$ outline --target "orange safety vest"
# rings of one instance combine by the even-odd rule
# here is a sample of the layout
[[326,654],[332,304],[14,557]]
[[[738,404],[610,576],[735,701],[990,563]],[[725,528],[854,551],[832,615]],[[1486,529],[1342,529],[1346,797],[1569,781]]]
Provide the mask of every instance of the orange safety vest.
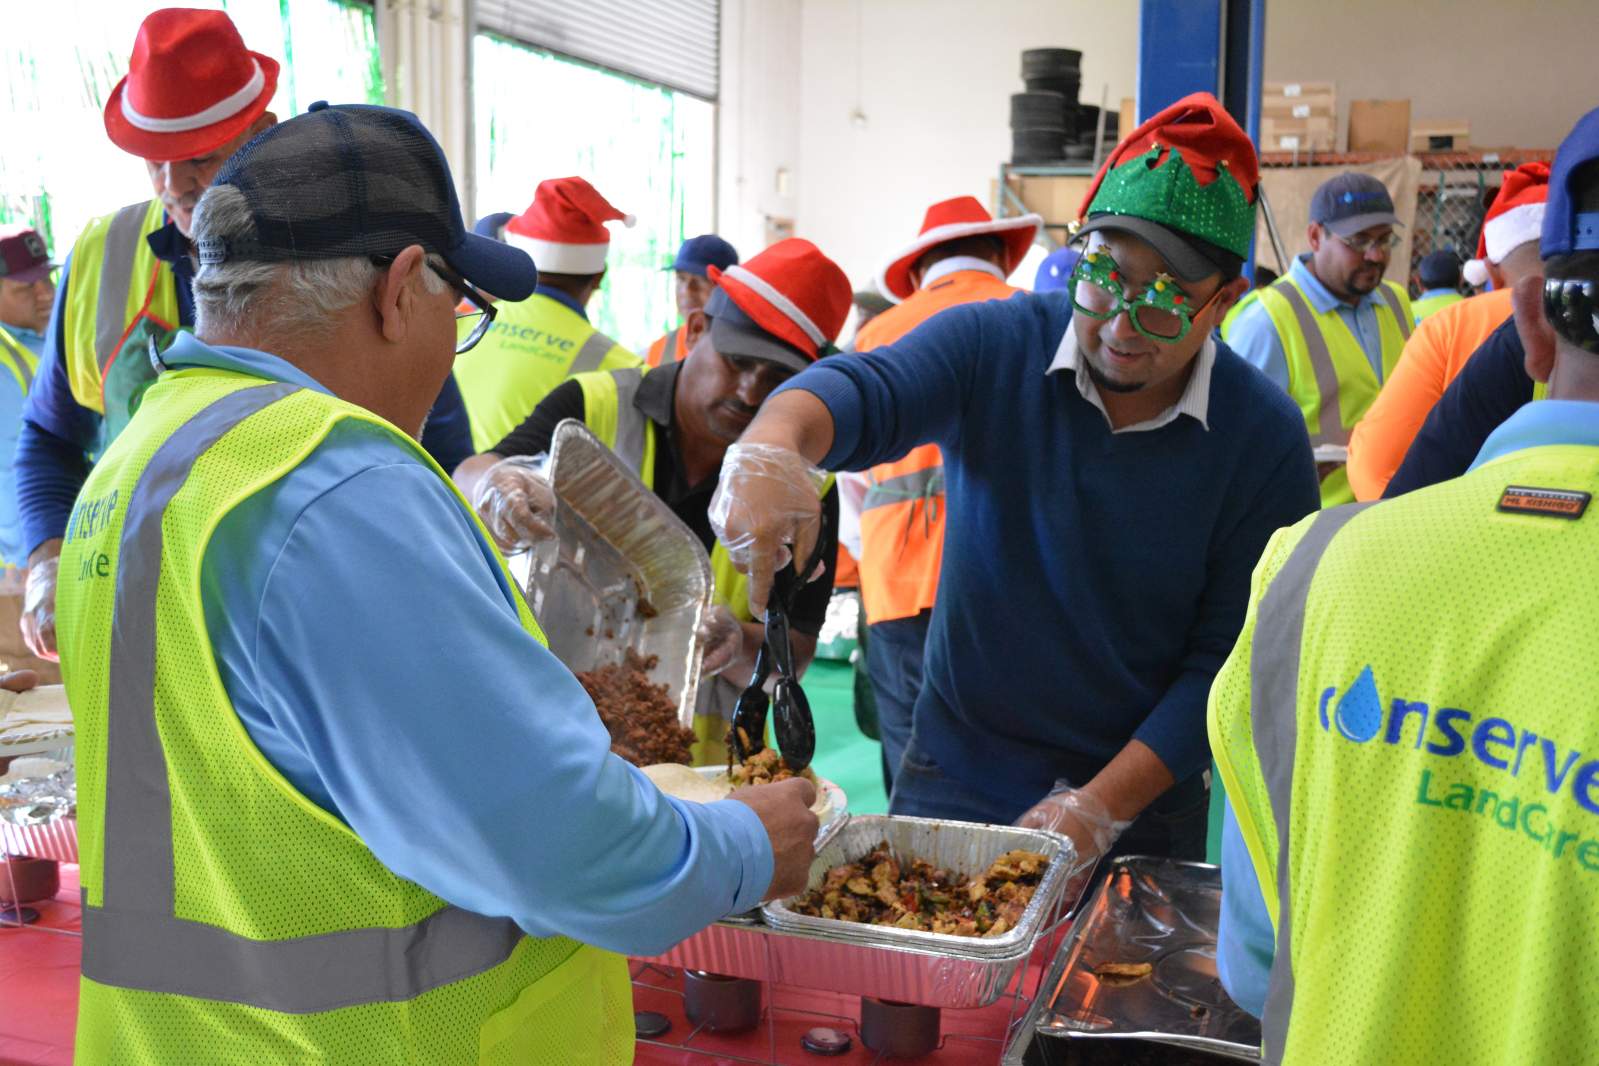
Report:
[[[862,552],[859,563],[861,593],[868,624],[911,617],[933,607],[936,597],[945,525],[942,454],[936,445],[920,445],[897,461],[877,465],[870,469],[871,482],[860,515]],[[869,322],[856,337],[856,351],[863,353],[896,342],[926,320],[948,307],[1010,297],[1022,291],[981,270],[962,270],[943,276]]]
[[687,356],[686,333],[685,326],[681,324],[656,340],[649,346],[645,359],[646,366],[653,368],[662,365],[663,357],[669,347],[672,353],[671,362],[682,362]]

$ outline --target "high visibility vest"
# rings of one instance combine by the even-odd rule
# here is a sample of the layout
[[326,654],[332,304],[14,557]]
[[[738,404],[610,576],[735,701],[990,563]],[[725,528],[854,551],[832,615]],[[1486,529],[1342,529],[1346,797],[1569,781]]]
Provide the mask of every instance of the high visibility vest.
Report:
[[[139,416],[96,464],[68,522],[58,597],[58,636],[76,731],[84,943],[76,1055],[84,1063],[626,1063],[632,1058],[631,994],[624,959],[562,937],[529,938],[511,920],[462,911],[386,868],[349,827],[304,796],[262,756],[239,720],[219,675],[201,601],[201,561],[213,530],[234,507],[287,475],[342,421],[379,426],[453,488],[450,480],[413,441],[371,413],[318,392],[228,371],[196,367],[167,373],[147,393]],[[543,641],[531,614],[519,598],[516,607],[529,634]]]
[[[936,599],[946,519],[942,455],[937,445],[920,445],[898,460],[870,468],[871,481],[860,511],[861,555],[858,561],[862,601],[868,623],[912,617],[932,608]],[[857,337],[856,350],[863,353],[894,343],[935,314],[957,305],[1007,298],[1021,291],[980,270],[963,270],[944,276],[868,322]]]
[[[1351,430],[1370,406],[1397,363],[1414,324],[1407,296],[1400,286],[1384,280],[1378,289],[1380,297],[1376,310],[1381,342],[1382,379],[1378,378],[1359,342],[1334,309],[1318,315],[1291,275],[1286,275],[1261,291],[1260,301],[1272,320],[1282,344],[1288,368],[1289,392],[1302,409],[1313,447],[1327,445],[1347,447]],[[1341,464],[1321,481],[1322,505],[1326,507],[1354,501],[1345,466]]]
[[72,250],[62,325],[66,375],[75,401],[104,417],[101,446],[112,442],[126,425],[158,373],[150,359],[150,343],[164,350],[180,326],[176,279],[171,269],[152,252],[146,239],[164,225],[160,201],[153,200],[128,206],[91,222],[79,237]]
[[1242,312],[1257,303],[1260,297],[1261,287],[1251,289],[1232,306],[1222,320],[1219,329],[1224,341],[1228,338],[1233,325]]
[[551,297],[536,293],[521,302],[498,302],[496,318],[480,342],[455,360],[454,371],[468,414],[475,451],[489,451],[527,418],[540,401],[569,375],[641,365],[638,357],[595,328],[580,315]]
[[15,338],[0,324],[0,366],[14,378],[22,394],[26,396],[29,391],[36,372],[38,359],[31,349]]
[[1445,292],[1412,301],[1411,305],[1415,320],[1418,324],[1427,316],[1448,306],[1462,301],[1464,297],[1457,292]]
[[[685,327],[681,324],[655,340],[648,348],[644,361],[647,367],[654,368],[662,365],[664,361],[669,363],[682,362],[688,354]],[[670,352],[670,359],[665,358]]]
[[1211,692],[1208,717],[1210,743],[1275,930],[1276,947],[1263,1020],[1265,1062],[1294,1064],[1534,1064],[1591,1061],[1599,1033],[1599,961],[1590,940],[1599,923],[1599,672],[1592,641],[1599,624],[1599,510],[1581,507],[1599,488],[1599,447],[1561,446],[1531,448],[1495,460],[1462,477],[1392,501],[1324,510],[1273,537],[1255,574],[1246,623]]

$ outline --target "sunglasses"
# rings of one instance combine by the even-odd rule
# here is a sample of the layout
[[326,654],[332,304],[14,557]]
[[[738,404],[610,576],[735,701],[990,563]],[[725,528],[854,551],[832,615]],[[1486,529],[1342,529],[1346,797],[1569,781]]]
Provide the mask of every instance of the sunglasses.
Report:
[[[448,266],[425,259],[426,265],[456,291],[460,298],[456,309],[457,335],[456,354],[464,353],[474,347],[487,332],[496,315],[496,307],[461,275]],[[370,259],[373,265],[385,268],[392,265],[395,259],[394,255],[372,255]]]
[[1329,234],[1359,255],[1365,256],[1374,249],[1383,254],[1391,252],[1402,241],[1400,235],[1393,233],[1380,237],[1365,237],[1357,236],[1345,237],[1328,230]]
[[1599,283],[1591,279],[1574,279],[1546,278],[1544,286],[1544,306],[1545,316],[1554,331],[1569,343],[1585,351],[1599,354]]
[[[775,736],[786,766],[798,774],[810,764],[815,748],[815,726],[808,700],[798,681],[788,616],[799,593],[807,582],[799,574],[813,575],[821,555],[817,549],[802,570],[796,570],[793,560],[774,576],[773,588],[767,606],[764,643],[757,654],[752,679],[739,697],[734,710],[731,738],[736,756],[742,762],[765,749],[764,740],[768,709],[776,708]],[[772,696],[769,700],[764,688],[775,667],[777,678]]]
[[1204,312],[1221,292],[1221,288],[1202,304],[1196,307],[1171,276],[1165,273],[1158,274],[1139,294],[1129,300],[1124,285],[1125,279],[1118,265],[1106,250],[1084,252],[1071,275],[1072,298],[1075,309],[1095,320],[1108,320],[1127,313],[1136,331],[1148,339],[1167,344],[1176,343],[1188,335],[1195,317]]

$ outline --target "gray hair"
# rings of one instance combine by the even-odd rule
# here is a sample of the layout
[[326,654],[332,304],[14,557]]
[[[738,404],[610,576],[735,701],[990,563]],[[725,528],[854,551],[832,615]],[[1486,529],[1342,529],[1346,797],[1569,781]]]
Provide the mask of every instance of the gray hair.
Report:
[[[200,266],[193,281],[197,333],[204,335],[237,335],[245,333],[302,334],[326,329],[337,315],[366,296],[384,272],[367,258],[361,256],[281,262],[232,261]],[[197,245],[203,240],[249,240],[257,237],[253,216],[244,194],[232,185],[207,188],[195,210],[191,237]],[[421,274],[426,291],[437,296],[447,290],[447,282],[429,269]],[[440,263],[440,257],[429,254],[429,262]]]

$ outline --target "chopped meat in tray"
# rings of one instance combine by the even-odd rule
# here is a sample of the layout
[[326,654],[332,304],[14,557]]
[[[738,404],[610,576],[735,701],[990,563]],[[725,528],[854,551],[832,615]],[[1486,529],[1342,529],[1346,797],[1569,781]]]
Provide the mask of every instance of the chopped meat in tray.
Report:
[[694,734],[680,724],[677,707],[667,695],[667,686],[652,683],[647,675],[658,663],[658,657],[644,658],[629,649],[622,664],[605,666],[575,675],[593,699],[601,719],[612,739],[612,751],[638,766],[672,762],[689,763]]

